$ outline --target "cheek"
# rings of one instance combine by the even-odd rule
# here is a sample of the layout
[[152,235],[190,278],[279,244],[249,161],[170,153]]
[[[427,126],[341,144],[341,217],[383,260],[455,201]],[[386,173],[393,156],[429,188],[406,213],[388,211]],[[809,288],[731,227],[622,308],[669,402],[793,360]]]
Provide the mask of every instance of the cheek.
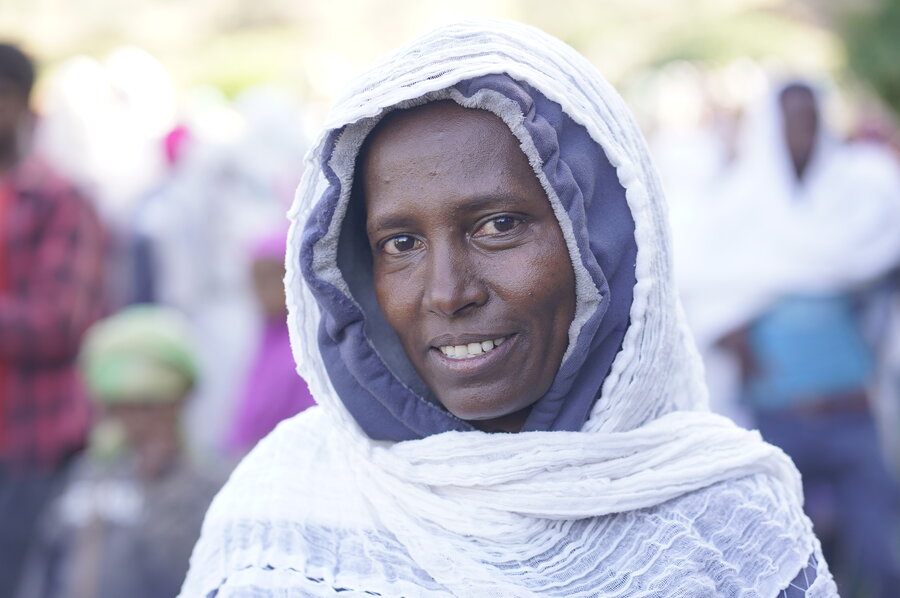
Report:
[[564,325],[564,335],[567,339],[568,325],[574,317],[575,299],[575,289],[574,274],[568,252],[560,233],[558,239],[552,238],[543,242],[531,244],[521,251],[511,252],[512,255],[500,255],[492,261],[491,267],[494,290],[511,306],[522,312],[524,316],[537,318],[547,325],[558,324]]
[[386,274],[376,266],[373,271],[373,282],[376,299],[386,320],[402,339],[404,331],[408,330],[410,323],[415,321],[416,301],[420,293],[416,291],[414,277],[407,273]]

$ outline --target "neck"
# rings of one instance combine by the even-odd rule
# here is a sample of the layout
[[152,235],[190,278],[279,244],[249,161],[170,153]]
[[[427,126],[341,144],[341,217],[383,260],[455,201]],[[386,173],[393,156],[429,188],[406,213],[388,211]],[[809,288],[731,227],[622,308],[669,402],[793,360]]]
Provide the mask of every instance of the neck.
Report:
[[487,420],[470,420],[469,423],[479,430],[491,433],[498,432],[517,433],[521,431],[533,406],[529,405],[528,407],[513,413],[500,417]]
[[801,163],[794,162],[794,172],[798,181],[803,182],[807,164],[805,162]]
[[803,182],[808,172],[811,159],[811,153],[803,156],[794,156],[791,160],[794,172],[798,181]]

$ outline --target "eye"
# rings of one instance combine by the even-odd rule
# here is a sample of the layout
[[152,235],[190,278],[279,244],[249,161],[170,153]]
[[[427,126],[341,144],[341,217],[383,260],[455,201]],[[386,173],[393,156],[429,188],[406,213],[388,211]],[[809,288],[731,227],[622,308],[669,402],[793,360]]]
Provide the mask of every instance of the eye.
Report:
[[381,246],[383,251],[388,254],[394,255],[418,249],[421,245],[421,241],[410,235],[397,235],[386,240]]
[[493,218],[486,222],[475,232],[474,237],[479,237],[500,234],[511,231],[521,223],[521,219],[511,216],[499,216]]

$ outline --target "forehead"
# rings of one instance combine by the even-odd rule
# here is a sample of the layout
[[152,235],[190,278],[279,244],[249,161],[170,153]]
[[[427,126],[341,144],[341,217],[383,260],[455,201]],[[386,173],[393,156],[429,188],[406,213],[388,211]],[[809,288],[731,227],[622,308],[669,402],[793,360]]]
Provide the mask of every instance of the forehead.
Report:
[[398,199],[414,199],[423,200],[436,193],[445,199],[525,193],[541,189],[538,180],[517,140],[499,117],[487,111],[463,108],[451,101],[442,101],[390,114],[372,131],[362,149],[361,160],[362,179],[367,206],[372,210]]
[[513,150],[520,153],[517,141],[499,117],[487,111],[464,108],[449,100],[444,100],[390,113],[374,128],[363,147],[366,167],[398,166],[412,157],[430,157],[455,153],[455,161],[473,161],[477,158],[487,158],[501,157],[505,152]]

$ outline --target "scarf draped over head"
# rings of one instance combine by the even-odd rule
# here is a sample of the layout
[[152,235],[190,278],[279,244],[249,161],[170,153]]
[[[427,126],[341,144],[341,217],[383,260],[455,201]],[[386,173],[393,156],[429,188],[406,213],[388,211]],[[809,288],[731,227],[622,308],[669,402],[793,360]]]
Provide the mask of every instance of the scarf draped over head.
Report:
[[[644,141],[621,99],[584,58],[565,44],[530,27],[502,21],[450,25],[419,38],[372,67],[337,104],[312,151],[292,209],[286,277],[292,345],[299,368],[319,405],[280,426],[241,464],[210,510],[181,596],[237,596],[244,592],[355,596],[711,596],[716,595],[775,596],[809,564],[819,595],[828,595],[829,576],[801,507],[799,476],[783,453],[707,410],[701,367],[673,290],[666,208]],[[559,220],[576,276],[576,309],[563,362],[547,394],[536,402],[521,434],[484,434],[446,412],[417,377],[377,307],[372,290],[370,258],[353,189],[355,161],[367,134],[388,111],[444,99],[499,115],[520,143]]]
[[[889,152],[868,143],[843,143],[833,135],[816,86],[798,81],[774,85],[750,111],[742,126],[737,156],[716,193],[685,229],[681,230],[678,260],[679,283],[697,340],[702,345],[709,344],[758,317],[775,302],[789,295],[814,295],[841,292],[872,281],[900,263],[900,170]],[[819,105],[818,124],[810,157],[801,183],[794,171],[786,140],[781,95],[791,84],[809,88]]]

